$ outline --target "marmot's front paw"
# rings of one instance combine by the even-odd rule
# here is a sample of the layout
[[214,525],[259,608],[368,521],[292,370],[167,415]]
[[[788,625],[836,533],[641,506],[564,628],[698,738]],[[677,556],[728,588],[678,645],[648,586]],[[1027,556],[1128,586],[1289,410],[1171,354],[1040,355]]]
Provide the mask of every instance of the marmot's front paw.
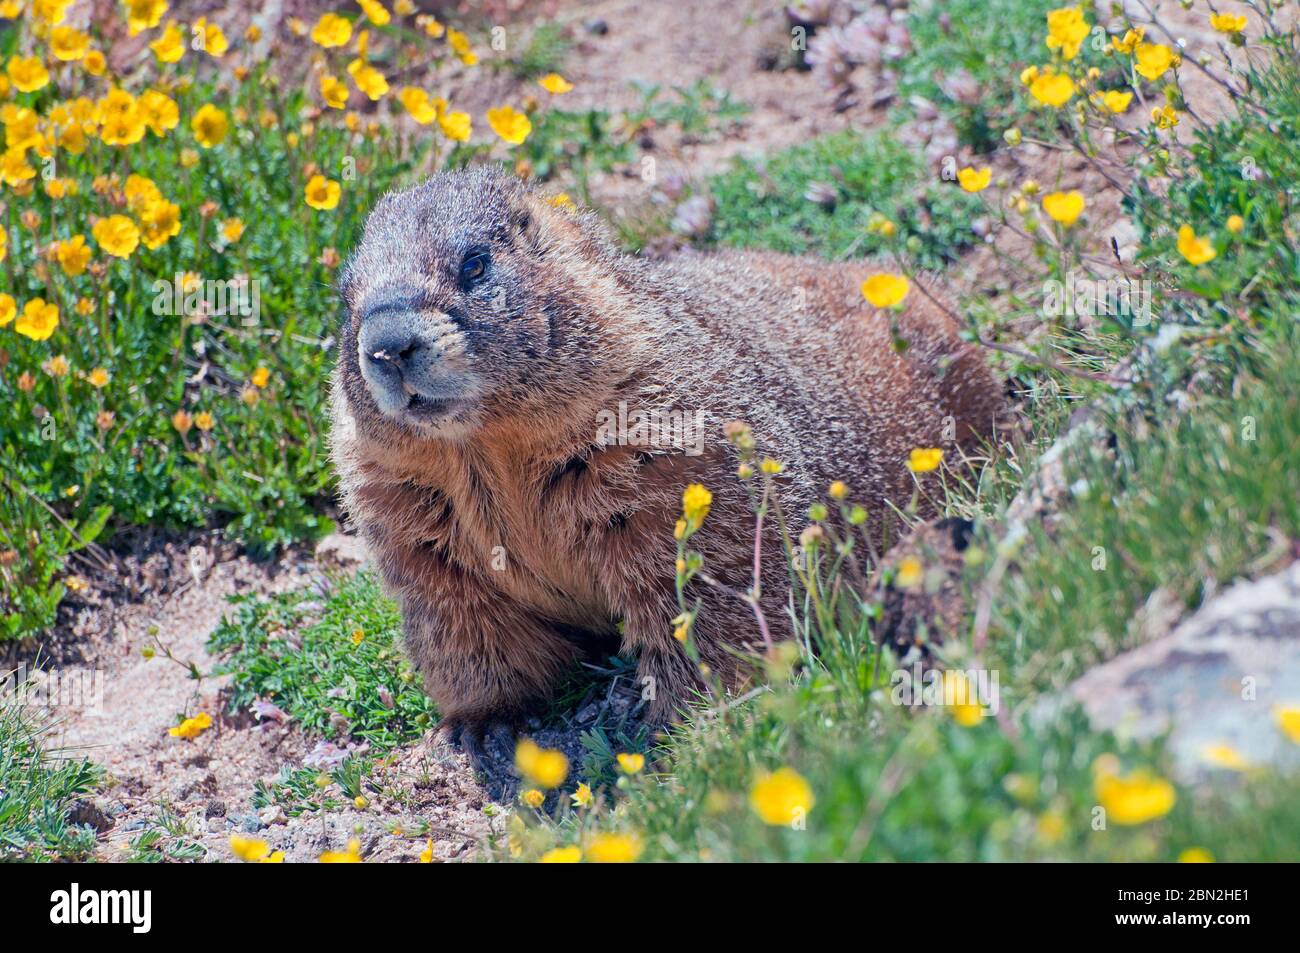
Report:
[[437,731],[437,739],[458,748],[466,754],[475,770],[483,775],[491,775],[502,766],[514,777],[513,765],[516,742],[516,727],[514,723],[501,719],[461,717],[453,716],[445,719]]

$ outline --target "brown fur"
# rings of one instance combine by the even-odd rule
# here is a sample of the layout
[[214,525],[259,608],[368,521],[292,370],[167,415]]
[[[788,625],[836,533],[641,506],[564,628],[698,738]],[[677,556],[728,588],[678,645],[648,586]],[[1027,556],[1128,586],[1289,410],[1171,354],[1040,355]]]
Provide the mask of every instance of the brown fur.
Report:
[[[333,449],[346,509],[366,538],[388,585],[401,602],[409,651],[448,724],[475,725],[514,717],[548,692],[590,637],[618,637],[654,687],[653,716],[670,715],[700,681],[671,632],[675,614],[673,530],[686,484],[700,481],[714,492],[713,509],[691,546],[703,553],[708,572],[742,591],[750,587],[755,520],[721,428],[732,419],[748,421],[763,452],[785,462],[782,505],[797,522],[831,479],[844,479],[875,515],[887,501],[907,503],[913,483],[902,462],[914,446],[943,446],[946,422],[964,447],[988,435],[1001,406],[999,389],[978,354],[958,340],[952,322],[913,292],[898,327],[911,346],[901,355],[892,350],[889,324],[858,292],[868,267],[775,255],[730,252],[652,263],[616,252],[595,215],[557,210],[517,181],[488,170],[445,174],[380,201],[341,285],[348,310],[334,385]],[[360,374],[357,339],[366,309],[393,284],[417,287],[423,313],[435,315],[443,358],[471,398],[431,428],[381,414]],[[655,408],[706,412],[704,452],[695,457],[672,447],[597,445],[598,413],[616,410],[622,400],[633,410]],[[759,638],[749,606],[703,586],[689,595],[706,599],[694,633],[705,663],[733,683],[739,675],[732,653]],[[767,544],[762,603],[778,637],[788,637],[786,578],[778,545]],[[492,251],[491,287],[466,293],[455,281],[465,249],[477,244]]]

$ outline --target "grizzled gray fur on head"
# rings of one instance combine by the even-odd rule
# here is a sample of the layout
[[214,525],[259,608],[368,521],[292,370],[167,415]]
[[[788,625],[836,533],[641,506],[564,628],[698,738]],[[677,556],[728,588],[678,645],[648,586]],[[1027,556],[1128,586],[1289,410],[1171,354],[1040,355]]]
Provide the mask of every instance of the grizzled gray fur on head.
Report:
[[371,212],[358,248],[343,272],[340,287],[348,312],[342,334],[343,387],[362,426],[406,428],[423,437],[456,439],[469,435],[486,414],[524,403],[556,382],[545,380],[553,350],[576,345],[568,319],[580,310],[571,290],[546,285],[544,228],[537,217],[556,214],[520,182],[489,167],[442,173],[413,188],[385,195]]

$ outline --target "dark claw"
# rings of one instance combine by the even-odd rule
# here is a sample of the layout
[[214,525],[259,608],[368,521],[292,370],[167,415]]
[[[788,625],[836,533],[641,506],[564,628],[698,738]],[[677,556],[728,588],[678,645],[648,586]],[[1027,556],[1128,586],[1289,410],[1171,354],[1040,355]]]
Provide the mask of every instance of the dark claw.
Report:
[[502,722],[496,722],[488,729],[489,739],[496,747],[503,761],[512,777],[517,775],[513,767],[515,750],[517,741],[515,729],[512,725]]
[[472,767],[478,774],[489,777],[503,773],[499,766],[504,765],[504,773],[511,777],[516,777],[513,767],[515,743],[515,732],[513,726],[504,722],[485,723],[461,723],[443,726],[442,735],[446,741],[460,749],[469,759]]
[[492,774],[492,762],[483,747],[483,736],[482,729],[475,726],[462,726],[458,732],[457,739],[459,745],[470,760],[472,766],[476,773],[487,775]]

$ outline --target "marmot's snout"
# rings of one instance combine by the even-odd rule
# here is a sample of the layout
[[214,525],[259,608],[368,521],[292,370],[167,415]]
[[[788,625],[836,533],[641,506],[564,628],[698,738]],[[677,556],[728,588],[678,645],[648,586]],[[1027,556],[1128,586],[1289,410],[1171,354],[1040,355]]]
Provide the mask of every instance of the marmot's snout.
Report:
[[463,335],[451,316],[422,304],[418,295],[395,289],[392,293],[375,295],[375,303],[365,310],[357,337],[358,361],[366,386],[380,412],[394,420],[419,425],[426,429],[450,418],[474,396],[473,380],[466,367]]

